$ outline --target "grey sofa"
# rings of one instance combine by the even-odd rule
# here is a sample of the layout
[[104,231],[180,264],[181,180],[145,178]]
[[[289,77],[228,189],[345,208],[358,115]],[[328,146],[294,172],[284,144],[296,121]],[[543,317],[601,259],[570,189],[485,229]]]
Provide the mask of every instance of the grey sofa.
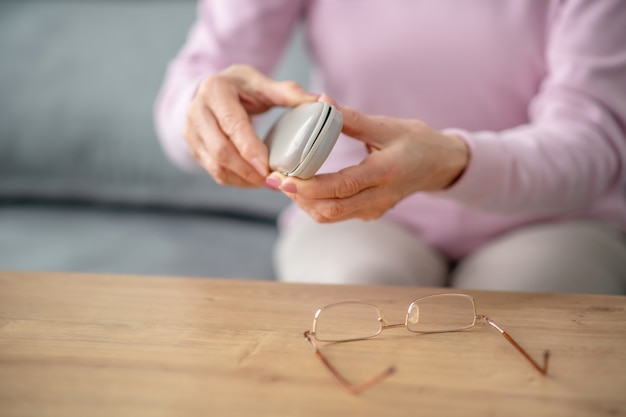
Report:
[[[63,1],[0,0],[0,269],[19,270],[232,277],[237,278],[273,279],[271,252],[276,235],[276,216],[288,202],[283,195],[266,190],[246,190],[219,186],[206,174],[191,174],[180,171],[165,158],[153,130],[152,107],[168,63],[182,44],[195,15],[196,2],[191,0],[154,1],[144,0],[85,0]],[[297,30],[275,78],[307,81],[307,62]],[[277,113],[273,112],[258,129],[261,135]]]

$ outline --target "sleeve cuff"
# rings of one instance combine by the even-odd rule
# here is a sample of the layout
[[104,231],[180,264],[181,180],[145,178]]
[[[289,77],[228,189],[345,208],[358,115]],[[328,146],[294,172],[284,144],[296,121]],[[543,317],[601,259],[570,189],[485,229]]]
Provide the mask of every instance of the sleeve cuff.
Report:
[[445,129],[443,133],[456,135],[466,142],[470,152],[470,158],[467,167],[460,177],[447,189],[434,193],[438,196],[453,199],[466,204],[473,205],[482,205],[492,198],[495,183],[499,180],[496,166],[500,164],[503,155],[498,146],[493,146],[498,142],[491,139],[494,133],[488,132],[483,132],[472,134],[466,131],[458,129]]

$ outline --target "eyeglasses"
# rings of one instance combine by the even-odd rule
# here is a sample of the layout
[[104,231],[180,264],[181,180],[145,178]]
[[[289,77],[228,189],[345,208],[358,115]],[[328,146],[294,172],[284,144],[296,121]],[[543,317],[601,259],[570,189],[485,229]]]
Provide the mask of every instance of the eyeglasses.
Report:
[[318,309],[314,318],[312,329],[304,332],[304,337],[314,352],[343,388],[353,394],[361,392],[380,382],[395,372],[395,367],[390,366],[372,378],[357,385],[351,384],[328,360],[321,352],[313,340],[324,342],[344,342],[368,339],[376,336],[386,329],[404,327],[411,332],[420,333],[437,333],[458,331],[471,328],[478,322],[483,322],[498,330],[510,344],[525,357],[535,369],[543,375],[547,374],[549,351],[544,351],[542,367],[505,331],[485,315],[477,314],[473,298],[465,294],[436,294],[414,300],[408,307],[404,323],[388,324],[380,308],[374,304],[352,301],[334,303]]

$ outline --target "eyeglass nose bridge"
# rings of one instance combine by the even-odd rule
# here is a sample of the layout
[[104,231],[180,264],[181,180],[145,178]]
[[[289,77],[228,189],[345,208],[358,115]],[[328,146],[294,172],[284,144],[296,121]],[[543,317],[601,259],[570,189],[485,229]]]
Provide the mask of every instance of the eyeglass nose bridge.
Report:
[[405,327],[405,323],[389,323],[381,311],[378,318],[380,329],[381,330],[377,333],[380,334],[383,330],[396,328],[401,327]]

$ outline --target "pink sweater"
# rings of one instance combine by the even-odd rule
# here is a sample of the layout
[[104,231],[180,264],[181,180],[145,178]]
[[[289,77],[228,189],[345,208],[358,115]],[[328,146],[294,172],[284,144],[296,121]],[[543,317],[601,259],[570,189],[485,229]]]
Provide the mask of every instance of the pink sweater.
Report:
[[[407,227],[452,258],[461,257],[489,239],[526,224],[573,219],[601,219],[626,231],[626,1],[622,0],[462,0],[381,1],[377,0],[203,0],[186,44],[170,66],[156,106],[156,124],[163,145],[171,159],[183,167],[195,166],[183,138],[186,108],[200,79],[235,63],[247,63],[269,74],[274,69],[296,23],[303,20],[314,66],[312,92],[325,92],[339,102],[367,113],[419,119],[438,129],[453,129],[468,141],[472,158],[464,175],[448,190],[437,193],[415,193],[385,214]],[[342,136],[322,170],[331,171],[359,162],[366,156],[363,143]]]

